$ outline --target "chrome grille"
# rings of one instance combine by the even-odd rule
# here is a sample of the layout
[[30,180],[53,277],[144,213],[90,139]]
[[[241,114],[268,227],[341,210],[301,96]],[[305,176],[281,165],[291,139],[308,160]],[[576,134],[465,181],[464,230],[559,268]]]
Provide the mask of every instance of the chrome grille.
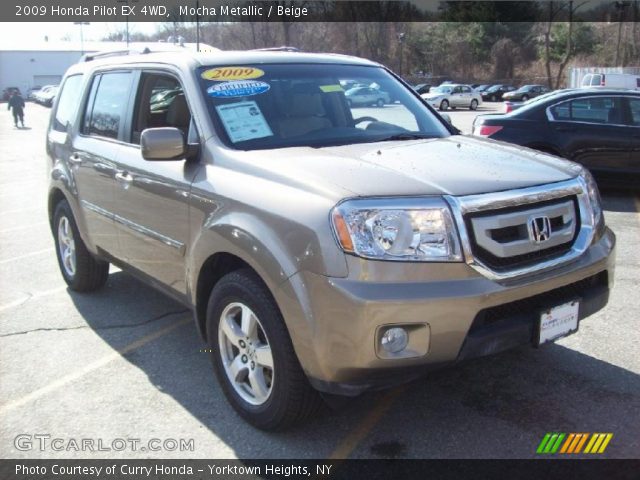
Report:
[[485,264],[496,270],[510,269],[514,266],[522,266],[565,253],[570,249],[579,227],[579,218],[577,214],[575,197],[565,197],[564,199],[519,207],[515,207],[470,214],[465,218],[468,228],[473,255]]
[[[586,251],[593,239],[595,231],[592,209],[584,180],[579,176],[568,180],[544,185],[484,194],[477,194],[459,197],[450,195],[444,196],[450,206],[459,232],[466,263],[486,277],[495,280],[510,280],[555,268],[576,260]],[[539,247],[524,247],[525,253],[518,254],[518,245],[504,245],[524,240],[525,230],[529,236],[529,226],[522,227],[522,212],[543,209],[542,216],[548,206],[552,217],[540,225],[548,225],[549,237],[554,236],[553,246],[544,239]],[[506,224],[487,228],[489,236],[480,241],[489,244],[489,250],[481,247],[477,241],[471,219],[496,216],[511,220],[509,215],[501,215],[517,211],[515,224]],[[573,210],[569,205],[573,202]]]

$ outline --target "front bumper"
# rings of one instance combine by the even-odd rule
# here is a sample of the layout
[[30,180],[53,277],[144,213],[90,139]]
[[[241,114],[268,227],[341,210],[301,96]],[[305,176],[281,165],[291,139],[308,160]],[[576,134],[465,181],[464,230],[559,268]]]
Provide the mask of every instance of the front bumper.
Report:
[[[426,370],[461,360],[498,352],[514,346],[532,342],[535,322],[542,309],[562,304],[577,297],[581,299],[580,320],[606,306],[613,279],[615,256],[615,236],[609,229],[574,262],[530,277],[501,281],[487,279],[465,263],[432,263],[376,262],[348,256],[349,276],[345,278],[332,278],[306,272],[298,272],[283,285],[278,297],[300,361],[314,387],[323,392],[346,395],[356,395],[366,390],[386,387],[410,380],[423,374]],[[427,345],[425,354],[408,358],[382,358],[376,346],[379,327],[395,324],[415,325],[416,345]]]

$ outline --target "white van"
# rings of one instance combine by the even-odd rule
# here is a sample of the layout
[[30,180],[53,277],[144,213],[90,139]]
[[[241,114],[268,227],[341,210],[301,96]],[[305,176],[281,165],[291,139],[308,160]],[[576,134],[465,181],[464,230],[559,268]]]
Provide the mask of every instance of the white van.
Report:
[[631,74],[609,73],[592,73],[584,75],[581,86],[584,87],[595,87],[620,88],[640,90],[640,76]]

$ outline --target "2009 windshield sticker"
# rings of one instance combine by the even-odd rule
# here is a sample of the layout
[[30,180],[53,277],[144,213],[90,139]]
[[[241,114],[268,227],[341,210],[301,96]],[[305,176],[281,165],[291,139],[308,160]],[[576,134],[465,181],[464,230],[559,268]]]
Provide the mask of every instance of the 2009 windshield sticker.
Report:
[[250,81],[232,81],[215,84],[207,89],[207,94],[212,97],[222,97],[226,98],[250,96],[261,94],[266,92],[270,89],[270,85],[264,82],[248,80]]
[[249,80],[259,78],[264,75],[264,71],[258,68],[237,66],[232,66],[228,67],[222,67],[206,70],[200,75],[204,79],[214,81],[224,81],[245,80]]

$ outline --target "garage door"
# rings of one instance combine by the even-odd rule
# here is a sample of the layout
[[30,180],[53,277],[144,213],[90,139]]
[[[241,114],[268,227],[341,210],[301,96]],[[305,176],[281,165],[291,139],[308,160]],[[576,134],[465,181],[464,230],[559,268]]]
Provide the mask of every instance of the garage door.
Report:
[[33,86],[39,86],[41,87],[47,85],[55,85],[59,84],[62,78],[60,75],[34,75],[33,80]]

